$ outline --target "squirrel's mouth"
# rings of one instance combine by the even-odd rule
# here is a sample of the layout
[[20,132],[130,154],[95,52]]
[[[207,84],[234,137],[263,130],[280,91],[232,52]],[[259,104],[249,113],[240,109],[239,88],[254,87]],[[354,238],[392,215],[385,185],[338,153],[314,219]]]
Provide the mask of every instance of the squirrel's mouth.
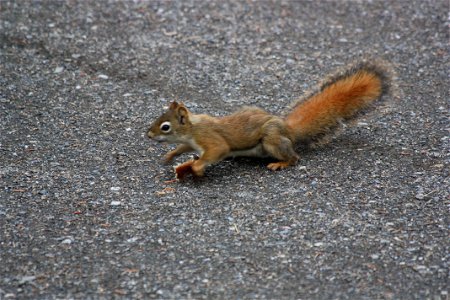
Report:
[[164,136],[158,135],[158,136],[153,133],[154,132],[149,131],[147,134],[147,135],[149,138],[158,142],[165,142],[167,140]]
[[154,137],[153,139],[158,142],[165,142],[168,140],[163,136],[156,136],[158,137]]

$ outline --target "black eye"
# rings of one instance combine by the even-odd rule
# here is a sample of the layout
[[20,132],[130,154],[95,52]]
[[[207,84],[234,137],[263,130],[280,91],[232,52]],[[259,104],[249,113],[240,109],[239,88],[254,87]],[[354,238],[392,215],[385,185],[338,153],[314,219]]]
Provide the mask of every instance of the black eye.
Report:
[[160,129],[162,132],[166,133],[170,132],[171,128],[170,122],[165,122],[161,124]]

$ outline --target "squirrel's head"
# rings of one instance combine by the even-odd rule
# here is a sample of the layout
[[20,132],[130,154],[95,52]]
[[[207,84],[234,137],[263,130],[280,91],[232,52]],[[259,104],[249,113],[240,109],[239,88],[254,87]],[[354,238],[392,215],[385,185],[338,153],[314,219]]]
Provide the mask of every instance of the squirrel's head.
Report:
[[181,142],[188,137],[190,131],[191,123],[189,117],[190,117],[190,113],[186,107],[182,103],[178,103],[174,101],[170,105],[167,111],[160,116],[157,120],[153,122],[148,131],[147,134],[148,137],[157,141],[160,142],[176,143]]

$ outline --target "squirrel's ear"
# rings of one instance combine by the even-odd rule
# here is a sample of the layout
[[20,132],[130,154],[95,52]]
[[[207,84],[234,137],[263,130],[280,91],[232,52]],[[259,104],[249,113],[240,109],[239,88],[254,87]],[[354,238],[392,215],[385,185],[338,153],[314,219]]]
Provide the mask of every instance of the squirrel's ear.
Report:
[[177,110],[178,120],[180,124],[185,125],[187,123],[188,119],[188,110],[183,106],[179,106]]
[[176,101],[174,101],[170,104],[169,109],[171,110],[175,110],[179,105]]

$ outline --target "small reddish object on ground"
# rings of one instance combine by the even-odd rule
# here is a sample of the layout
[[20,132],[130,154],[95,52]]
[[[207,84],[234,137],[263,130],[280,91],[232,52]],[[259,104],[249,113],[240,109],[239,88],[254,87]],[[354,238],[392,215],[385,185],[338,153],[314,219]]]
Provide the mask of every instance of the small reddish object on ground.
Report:
[[177,179],[182,180],[188,175],[190,174],[194,175],[192,168],[192,164],[194,161],[192,160],[187,162],[186,162],[176,167],[175,166],[176,177]]

